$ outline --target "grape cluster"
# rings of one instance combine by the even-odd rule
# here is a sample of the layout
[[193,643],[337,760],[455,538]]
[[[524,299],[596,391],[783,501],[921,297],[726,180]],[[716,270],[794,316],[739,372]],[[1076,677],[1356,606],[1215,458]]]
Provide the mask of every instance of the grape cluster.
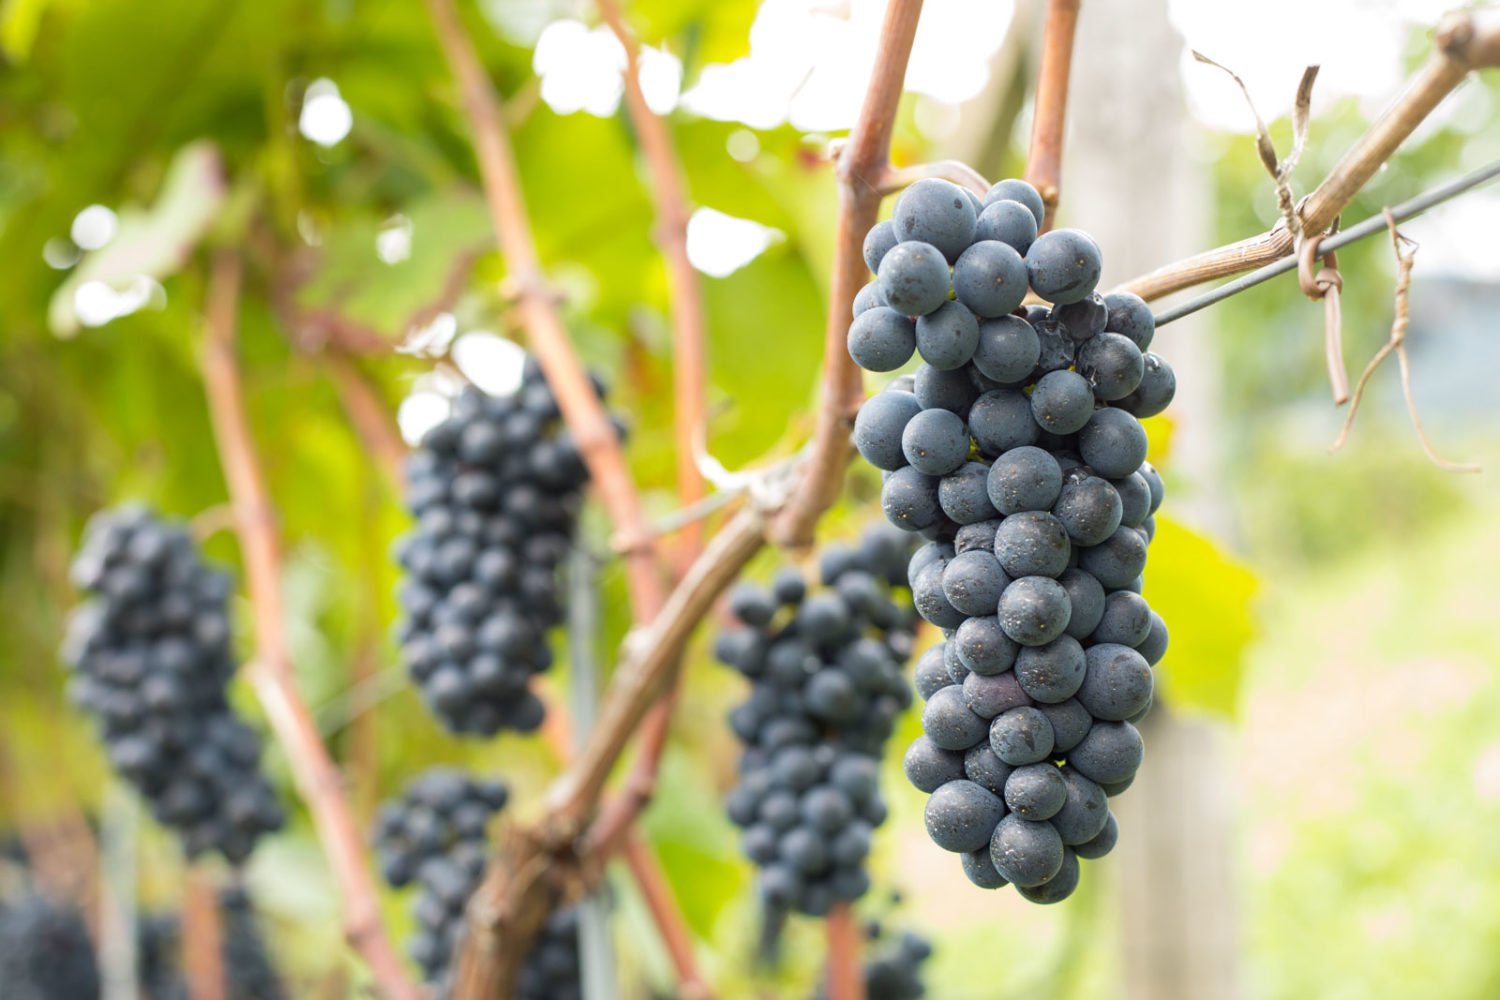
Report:
[[[464,928],[464,907],[481,882],[486,861],[489,822],[508,802],[508,790],[503,783],[476,781],[455,768],[435,767],[414,778],[400,798],[383,804],[376,819],[375,839],[384,878],[395,888],[415,883],[421,888],[412,909],[420,928],[412,940],[409,951],[439,999],[451,990],[451,959]],[[576,917],[570,908],[552,913],[520,975],[518,1000],[570,999],[580,996],[581,986],[578,969]]]
[[469,386],[456,398],[451,415],[429,432],[409,460],[407,502],[417,524],[398,549],[398,560],[406,572],[399,595],[403,616],[398,635],[407,669],[442,722],[454,731],[492,736],[502,729],[533,731],[543,721],[544,705],[529,687],[530,677],[549,668],[553,659],[545,634],[562,619],[557,572],[570,547],[588,473],[576,445],[561,421],[558,403],[534,360],[528,360],[517,392],[493,398]]
[[83,919],[77,908],[56,903],[39,894],[28,894],[12,904],[0,905],[0,994],[7,1000],[99,1000],[101,986],[96,959]]
[[[860,409],[853,432],[856,447],[883,475],[882,506],[891,523],[929,539],[908,566],[915,607],[947,640],[923,654],[915,672],[925,729],[904,758],[909,779],[929,795],[927,829],[938,846],[961,854],[970,880],[989,889],[1013,883],[1028,900],[1055,903],[1077,887],[1078,858],[1099,858],[1111,848],[1117,831],[1105,799],[1127,787],[1142,759],[1142,740],[1134,725],[1151,707],[1154,665],[1167,648],[1166,626],[1139,594],[1163,483],[1146,459],[1147,437],[1138,419],[1162,412],[1175,392],[1175,377],[1165,361],[1147,351],[1155,328],[1151,310],[1135,295],[1096,293],[1103,256],[1094,241],[1079,230],[1061,229],[1037,235],[1044,209],[1037,191],[1019,179],[998,182],[983,200],[944,180],[928,179],[911,186],[865,240],[865,257],[878,279],[859,294],[849,335],[850,356],[868,370],[892,371],[918,353],[923,362],[913,376],[899,376]],[[1022,308],[1028,289],[1053,305]]]
[[395,888],[417,883],[420,888],[412,910],[419,926],[408,950],[439,997],[448,995],[451,958],[464,926],[464,908],[482,878],[486,861],[487,829],[490,820],[508,802],[508,789],[500,782],[476,782],[457,769],[436,766],[422,773],[409,784],[400,798],[383,804],[376,817],[375,840],[384,879]]
[[730,609],[744,626],[719,635],[715,655],[751,681],[750,698],[730,713],[730,726],[745,746],[739,762],[739,782],[728,798],[728,817],[743,830],[741,848],[759,867],[760,892],[768,910],[825,915],[835,902],[855,900],[870,887],[864,865],[873,833],[888,811],[878,791],[878,761],[897,717],[913,700],[901,668],[911,651],[915,618],[907,604],[892,601],[892,588],[906,586],[905,565],[910,547],[903,534],[883,526],[865,533],[857,548],[836,545],[824,551],[819,568],[823,589],[811,589],[800,570],[788,566],[777,572],[769,589],[741,583],[730,595]]
[[246,859],[262,834],[279,829],[285,816],[259,766],[261,749],[259,737],[234,714],[225,692],[235,670],[228,603],[233,585],[225,574],[206,565],[187,531],[137,506],[99,512],[90,522],[71,572],[76,585],[93,596],[72,614],[62,658],[74,672],[69,695],[98,720],[111,765],[145,796],[156,819],[179,833],[190,857],[215,849],[234,864]]

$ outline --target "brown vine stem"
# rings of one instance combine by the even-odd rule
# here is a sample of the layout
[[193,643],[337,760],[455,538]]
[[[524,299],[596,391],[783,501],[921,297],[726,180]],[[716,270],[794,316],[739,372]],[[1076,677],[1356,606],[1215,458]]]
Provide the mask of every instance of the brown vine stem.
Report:
[[784,545],[809,545],[817,519],[836,501],[852,451],[851,436],[853,419],[864,398],[862,372],[848,355],[846,340],[853,299],[869,278],[862,254],[863,238],[876,220],[882,197],[882,182],[890,170],[889,155],[894,122],[922,4],[920,0],[893,0],[887,5],[872,73],[860,112],[836,163],[839,202],[826,326],[821,391],[810,458],[799,487],[772,527],[775,539]]
[[222,922],[217,892],[203,871],[189,871],[182,915],[182,953],[185,977],[192,1000],[224,1000],[226,993],[225,972],[222,953]]
[[840,903],[833,907],[826,919],[826,935],[828,950],[829,980],[829,1000],[864,1000],[864,987],[860,959],[860,934],[858,922],[849,903]]
[[[626,108],[636,133],[649,178],[656,222],[655,234],[668,266],[672,334],[678,500],[683,507],[700,501],[706,492],[695,456],[705,447],[705,320],[699,276],[687,255],[688,198],[682,168],[665,120],[650,109],[640,83],[640,43],[626,23],[618,0],[598,0],[598,8],[625,50],[624,97]],[[679,574],[692,562],[701,546],[702,524],[695,521],[683,527],[677,561]]]
[[1046,211],[1042,228],[1049,229],[1055,224],[1060,195],[1061,164],[1066,124],[1066,111],[1075,35],[1082,0],[1048,0],[1044,23],[1031,139],[1024,179],[1035,187],[1041,195]]
[[208,292],[206,338],[201,363],[212,427],[234,511],[254,617],[257,657],[246,669],[275,734],[289,760],[295,782],[312,815],[316,831],[339,888],[344,908],[346,938],[368,964],[380,992],[394,1000],[423,1000],[423,991],[412,981],[385,933],[362,841],[343,788],[342,777],[319,736],[313,718],[295,685],[283,627],[283,598],[280,586],[281,559],[272,504],[254,449],[236,357],[237,313],[242,264],[236,252],[224,249],[214,259]]
[[[679,506],[691,507],[705,498],[705,484],[696,459],[707,443],[706,403],[705,320],[700,279],[687,254],[688,197],[681,165],[665,120],[649,108],[640,81],[640,43],[628,26],[618,0],[598,0],[599,10],[625,50],[624,97],[648,173],[656,220],[656,235],[668,267],[670,312],[673,342],[674,418]],[[604,807],[614,827],[622,829],[630,825],[654,795],[680,682],[677,668],[668,691],[646,716],[637,756],[621,796]],[[684,523],[675,552],[676,575],[680,577],[702,551],[703,522]],[[683,985],[702,986],[690,949],[670,948],[671,955]],[[650,850],[639,843],[633,845],[637,856]]]
[[[1322,233],[1435,107],[1473,71],[1500,66],[1500,9],[1477,9],[1452,12],[1439,21],[1435,31],[1433,52],[1402,91],[1325,178],[1298,206],[1297,215],[1306,234]],[[1177,261],[1121,285],[1118,290],[1129,291],[1151,300],[1215,279],[1251,270],[1294,252],[1294,238],[1283,221],[1265,233]]]
[[591,478],[621,542],[635,621],[649,622],[661,606],[665,591],[657,567],[654,539],[649,530],[616,433],[581,364],[542,271],[512,149],[498,97],[461,22],[454,0],[426,0],[440,46],[455,78],[476,153],[492,224],[507,269],[506,286],[514,290],[517,308],[529,342],[556,397],[565,420],[591,474]]

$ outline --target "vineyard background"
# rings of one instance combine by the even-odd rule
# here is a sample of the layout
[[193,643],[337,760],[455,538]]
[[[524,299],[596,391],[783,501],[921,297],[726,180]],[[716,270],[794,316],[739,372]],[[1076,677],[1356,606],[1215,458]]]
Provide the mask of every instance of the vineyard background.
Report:
[[[409,434],[449,380],[434,374],[433,346],[456,334],[454,361],[468,378],[496,377],[492,334],[517,335],[464,127],[428,17],[420,4],[54,3],[0,5],[0,569],[0,833],[23,832],[87,813],[114,830],[131,822],[83,718],[65,705],[56,651],[72,593],[65,569],[87,515],[125,497],[222,524],[225,495],[198,374],[205,292],[214,251],[240,247],[249,263],[240,313],[243,379],[286,550],[287,625],[298,682],[347,770],[360,817],[428,762],[457,762],[512,782],[519,818],[534,817],[557,760],[535,739],[459,743],[440,730],[393,669],[394,568],[387,553],[406,521],[385,467],[345,410],[351,391],[369,386]],[[876,840],[876,881],[904,894],[891,919],[935,938],[929,995],[951,998],[1199,995],[1205,982],[1254,998],[1490,997],[1500,985],[1500,878],[1491,834],[1500,819],[1499,655],[1495,476],[1455,476],[1430,466],[1415,443],[1392,371],[1379,376],[1346,449],[1325,454],[1341,423],[1322,373],[1322,313],[1285,278],[1164,331],[1160,344],[1184,387],[1175,408],[1147,423],[1171,498],[1147,572],[1147,593],[1172,627],[1162,721],[1117,855],[1070,902],[1049,910],[973,890],[922,833],[921,802],[890,753],[884,782],[894,818]],[[703,278],[709,354],[708,451],[729,470],[794,448],[810,430],[836,204],[824,146],[853,116],[879,5],[804,5],[646,0],[628,7],[635,30],[683,60],[683,96],[670,117],[692,204],[748,223],[696,216],[687,239]],[[1356,6],[1337,30],[1364,40],[1387,73],[1339,74],[1357,49],[1309,34],[1273,59],[1229,34],[1258,38],[1272,11],[1233,11],[1211,38],[1199,3],[1084,5],[1060,217],[1102,237],[1106,286],[1184,254],[1269,228],[1276,200],[1246,134],[1251,118],[1226,78],[1181,57],[1190,43],[1245,74],[1266,117],[1286,111],[1302,61],[1325,61],[1299,194],[1324,174],[1424,52],[1435,11],[1418,4]],[[631,127],[610,84],[607,29],[541,29],[562,17],[599,23],[590,5],[538,1],[465,10],[468,31],[503,96],[542,258],[582,356],[613,381],[612,405],[630,414],[629,458],[653,517],[676,508],[666,279]],[[717,803],[732,778],[733,739],[721,720],[743,682],[711,661],[707,628],[696,637],[656,801],[642,822],[685,913],[706,973],[724,996],[751,996],[756,919],[747,866]],[[1500,469],[1490,381],[1499,364],[1500,267],[1486,243],[1500,199],[1481,190],[1402,228],[1418,242],[1410,335],[1418,401],[1440,452]],[[993,180],[1023,168],[1040,5],[998,5],[929,2],[893,143],[895,164],[963,158]],[[302,810],[256,854],[248,878],[295,996],[345,996],[362,974],[339,940],[338,899]],[[1354,220],[1498,157],[1494,76],[1462,86],[1350,206]],[[1344,251],[1346,353],[1355,372],[1389,332],[1394,260],[1378,238]],[[820,71],[778,83],[793,121],[742,101],[706,66],[828,42]],[[629,879],[613,878],[622,981],[667,987],[670,969]],[[175,844],[142,818],[138,859],[142,904],[177,906],[185,879]],[[873,516],[878,478],[859,466],[818,537],[850,537]],[[794,921],[781,996],[805,995],[823,954],[812,923]],[[629,620],[618,563],[605,567],[602,651],[616,648]],[[239,549],[219,531],[207,551],[237,566]],[[604,552],[609,529],[591,509],[585,537]],[[290,801],[286,760],[274,747],[267,766]],[[384,913],[400,937],[406,907],[388,894]],[[1184,854],[1156,852],[1187,824]],[[856,101],[841,120],[841,80]]]

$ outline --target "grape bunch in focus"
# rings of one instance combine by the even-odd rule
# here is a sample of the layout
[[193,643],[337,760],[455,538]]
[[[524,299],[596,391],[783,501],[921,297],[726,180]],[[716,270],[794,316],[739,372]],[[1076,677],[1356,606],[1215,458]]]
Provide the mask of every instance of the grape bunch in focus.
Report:
[[879,759],[900,714],[913,700],[902,667],[911,653],[915,618],[907,602],[893,600],[894,589],[903,588],[910,543],[902,533],[882,525],[866,533],[855,547],[836,545],[826,548],[820,559],[819,587],[791,565],[776,572],[769,589],[745,582],[730,593],[729,607],[742,626],[720,634],[715,655],[751,681],[750,697],[730,712],[730,725],[742,744],[738,782],[727,801],[728,816],[742,830],[741,849],[759,868],[760,897],[771,915],[793,911],[822,917],[838,902],[855,901],[871,884],[865,865],[873,832],[888,813],[878,788]]
[[928,539],[911,560],[908,572],[916,610],[945,636],[921,657],[915,672],[924,732],[905,754],[906,775],[929,796],[925,824],[934,843],[960,855],[969,880],[986,889],[1013,884],[1026,899],[1048,904],[1070,896],[1079,880],[1079,860],[1102,857],[1118,835],[1107,799],[1128,787],[1142,761],[1143,743],[1135,725],[1152,706],[1153,667],[1167,649],[1166,625],[1141,596],[1147,553],[1163,494],[1161,478],[1147,462],[1147,436],[1139,420],[1164,411],[1176,390],[1173,369],[1149,348],[1155,325],[1147,304],[1131,294],[1098,294],[1103,254],[1087,233],[1067,228],[1039,234],[1045,208],[1037,191],[1020,179],[1000,181],[982,198],[948,181],[927,178],[910,187],[864,241],[865,260],[877,278],[856,297],[847,343],[852,359],[871,372],[894,371],[920,356],[915,374],[898,376],[859,410],[853,440],[864,458],[882,471],[881,507],[892,524]]

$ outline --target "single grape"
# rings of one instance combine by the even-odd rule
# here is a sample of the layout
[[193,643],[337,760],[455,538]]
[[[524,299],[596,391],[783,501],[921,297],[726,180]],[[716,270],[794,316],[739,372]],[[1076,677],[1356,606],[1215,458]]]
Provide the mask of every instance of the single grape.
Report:
[[1025,258],[1031,287],[1042,298],[1056,304],[1064,305],[1085,299],[1093,294],[1101,273],[1102,255],[1098,245],[1085,233],[1072,229],[1054,229],[1039,236],[1028,250]]
[[919,614],[927,621],[941,628],[957,629],[967,617],[949,602],[943,587],[946,564],[933,564],[925,568],[912,582],[913,602]]
[[909,747],[903,759],[903,767],[908,780],[920,791],[931,793],[944,784],[965,777],[964,753],[941,748],[926,734],[917,737]]
[[995,555],[1004,571],[1012,578],[1029,577],[1056,577],[1068,567],[1071,549],[1067,534],[1061,522],[1048,511],[1023,511],[1005,518],[997,529],[995,540]]
[[1058,502],[1063,479],[1061,470],[1053,456],[1043,449],[1032,446],[1022,446],[1005,451],[990,466],[987,473],[987,489],[990,502],[999,513],[1009,515],[1024,511],[1046,511]]
[[1070,765],[1060,769],[1067,788],[1067,797],[1062,809],[1049,820],[1064,844],[1071,846],[1088,842],[1101,832],[1108,820],[1109,812],[1105,793],[1100,785],[1086,777]]
[[1025,819],[1035,821],[1045,821],[1061,810],[1067,799],[1067,788],[1059,768],[1049,762],[1021,766],[1014,769],[1008,778],[1004,788],[1004,804],[1007,809]]
[[966,703],[975,714],[988,721],[1013,709],[1032,705],[1032,698],[1026,693],[1013,671],[995,675],[969,674],[962,683],[963,695]]
[[1105,331],[1108,317],[1108,309],[1103,298],[1096,293],[1088,297],[1073,303],[1054,307],[1049,315],[1062,325],[1070,339],[1076,342],[1083,342],[1095,335]]
[[870,272],[874,273],[878,271],[880,263],[888,251],[900,242],[896,235],[892,220],[885,220],[875,224],[868,232],[864,240],[862,250],[864,260]]
[[1006,316],[1020,305],[1028,290],[1028,275],[1025,262],[1016,249],[1004,242],[986,239],[969,246],[957,259],[953,272],[953,287],[958,300],[977,316],[991,318]]
[[1112,484],[1121,499],[1122,507],[1121,523],[1131,527],[1141,527],[1151,512],[1152,495],[1150,486],[1146,478],[1139,470],[1124,477],[1114,480]]
[[1101,333],[1080,344],[1076,355],[1077,372],[1088,380],[1096,399],[1108,401],[1120,400],[1134,392],[1141,383],[1144,363],[1140,350],[1127,338],[1120,334]]
[[1002,199],[986,205],[976,221],[974,235],[975,241],[998,241],[1011,247],[1023,256],[1037,237],[1038,220],[1028,207],[1017,201]]
[[1064,633],[1045,645],[1023,647],[1018,654],[1013,673],[1026,694],[1039,703],[1057,703],[1065,701],[1077,694],[1085,680],[1087,660],[1085,652],[1078,640]]
[[896,237],[903,241],[920,241],[936,246],[951,264],[972,241],[976,217],[973,205],[958,185],[940,178],[924,178],[911,185],[897,198],[892,221]]
[[1104,296],[1104,302],[1108,310],[1108,319],[1105,327],[1106,331],[1119,333],[1127,337],[1143,352],[1150,346],[1154,333],[1154,317],[1148,304],[1138,296],[1128,292],[1115,292]]
[[1090,860],[1096,860],[1105,856],[1112,850],[1118,840],[1118,825],[1112,814],[1107,819],[1104,828],[1093,838],[1075,846],[1074,850],[1078,857]]
[[1023,392],[1012,389],[999,389],[985,393],[975,400],[968,414],[969,429],[983,454],[994,457],[1014,448],[1035,444],[1039,430],[1031,415],[1030,401]]
[[1032,822],[1014,814],[1007,814],[996,827],[990,847],[992,861],[999,874],[1018,887],[1039,886],[1058,875],[1064,863],[1064,846],[1055,828],[1048,822]]
[[885,306],[876,306],[857,315],[849,328],[847,341],[849,354],[856,363],[866,370],[880,372],[893,370],[902,366],[910,359],[917,346],[916,332],[917,326],[909,317]]
[[956,524],[963,526],[988,523],[999,516],[988,494],[989,467],[977,462],[967,462],[952,473],[942,478],[939,487],[939,502],[945,515]]
[[1160,661],[1165,654],[1168,646],[1168,634],[1166,626],[1160,615],[1152,610],[1151,615],[1152,625],[1147,637],[1136,649],[1148,663],[1153,666]]
[[926,701],[935,691],[952,683],[946,671],[943,661],[945,644],[940,643],[931,647],[920,657],[914,670],[913,682],[919,696]]
[[1069,755],[1069,762],[1081,775],[1101,784],[1114,784],[1133,778],[1143,759],[1143,744],[1139,733],[1131,723],[1123,721],[1100,721],[1093,726],[1089,733]]
[[1080,546],[1097,545],[1108,539],[1121,525],[1123,507],[1120,495],[1108,480],[1090,474],[1087,468],[1079,467],[1064,473],[1058,497],[1051,511],[1062,524],[1070,540]]
[[966,419],[973,404],[979,395],[965,372],[960,370],[941,370],[923,363],[915,373],[913,387],[915,397],[923,409],[944,409]]
[[978,850],[989,844],[996,827],[1005,813],[1006,807],[999,797],[971,781],[961,779],[946,783],[931,794],[924,811],[926,829],[932,841],[945,850],[962,853]]
[[1094,411],[1095,396],[1088,380],[1081,374],[1067,370],[1056,370],[1043,375],[1036,383],[1030,401],[1033,416],[1040,427],[1053,433],[1066,435],[1078,432],[1087,424]]
[[1152,698],[1153,682],[1151,668],[1140,654],[1128,646],[1112,643],[1102,643],[1090,647],[1086,653],[1087,670],[1077,694],[1078,701],[1097,719],[1109,721],[1125,721],[1148,707]]
[[947,301],[950,288],[950,272],[941,252],[930,244],[918,241],[906,241],[898,244],[884,254],[877,272],[881,291],[890,307],[908,316],[920,316],[934,311]]
[[1037,318],[1027,318],[1038,338],[1039,346],[1038,362],[1026,381],[1035,381],[1051,372],[1069,369],[1073,364],[1077,346],[1069,339],[1060,323],[1044,315]]
[[1037,227],[1042,226],[1045,216],[1045,206],[1042,198],[1035,187],[1021,179],[1004,179],[991,186],[983,200],[987,207],[1004,200],[1017,202],[1025,206],[1032,214]]
[[1068,594],[1056,580],[1041,576],[1029,576],[1013,581],[1002,595],[998,611],[999,624],[1007,636],[1021,645],[1038,646],[1051,641],[1067,629],[1071,609]]
[[951,642],[957,656],[963,665],[976,674],[987,675],[999,674],[1011,669],[1020,647],[1006,633],[1001,627],[997,616],[990,615],[982,617],[971,617],[961,624]]
[[852,317],[856,317],[873,308],[886,305],[877,282],[873,281],[862,287],[855,297],[852,307]]
[[1104,543],[1078,549],[1079,568],[1093,575],[1106,590],[1129,589],[1145,567],[1147,551],[1144,539],[1138,531],[1122,526]]
[[955,471],[967,458],[970,447],[968,429],[962,419],[950,411],[942,409],[928,409],[917,413],[908,420],[902,432],[902,447],[904,456],[911,467],[928,476],[943,476]]
[[1080,876],[1080,866],[1073,850],[1065,847],[1063,861],[1058,873],[1046,882],[1038,886],[1018,887],[1017,892],[1029,901],[1045,905],[1060,902],[1067,898],[1076,890]]
[[942,516],[937,495],[938,480],[908,466],[893,471],[883,485],[881,495],[882,509],[892,524],[909,531],[917,531],[932,526]]
[[1002,385],[1015,385],[1023,381],[1036,366],[1040,356],[1040,342],[1034,328],[1023,319],[1012,314],[980,321],[979,338],[972,360],[973,367],[986,378]]
[[1011,709],[995,718],[989,725],[988,733],[990,746],[1000,760],[1013,766],[1037,763],[1047,759],[1053,753],[1055,736],[1048,718],[1032,705]]
[[1175,372],[1165,360],[1153,352],[1146,352],[1143,361],[1143,375],[1135,390],[1120,399],[1118,405],[1142,420],[1159,414],[1169,406],[1175,396],[1176,384]]
[[1099,624],[1089,637],[1092,643],[1113,643],[1135,648],[1145,641],[1152,629],[1152,611],[1143,598],[1128,591],[1116,591],[1107,596],[1103,615]]
[[866,460],[878,468],[893,471],[908,464],[902,449],[902,436],[907,424],[923,410],[915,395],[887,389],[866,400],[856,416],[853,434],[855,446]]
[[964,751],[985,739],[990,730],[989,721],[974,713],[965,702],[961,688],[955,685],[941,689],[929,699],[922,713],[922,728],[935,746],[948,750]]
[[[982,849],[966,853],[962,857],[962,867],[967,878],[977,887],[987,889],[1003,888],[1010,883],[995,869],[988,842]],[[913,991],[906,994],[913,997],[921,995]]]
[[1110,479],[1117,479],[1129,475],[1137,469],[1146,458],[1147,440],[1145,432],[1136,418],[1123,410],[1113,407],[1105,407],[1095,411],[1079,434],[1078,442],[1081,458],[1098,474]]
[[1077,746],[1092,727],[1094,720],[1086,708],[1075,699],[1071,698],[1064,701],[1055,703],[1040,703],[1035,706],[1051,721],[1054,734],[1054,753],[1065,754]]
[[936,309],[918,318],[915,325],[915,348],[926,363],[940,370],[952,370],[962,368],[973,356],[979,341],[979,321],[975,315],[960,301],[945,301]]
[[991,614],[998,606],[999,599],[1010,580],[993,554],[981,551],[970,551],[955,555],[942,572],[942,585],[944,593],[951,605],[966,616],[983,616]]

